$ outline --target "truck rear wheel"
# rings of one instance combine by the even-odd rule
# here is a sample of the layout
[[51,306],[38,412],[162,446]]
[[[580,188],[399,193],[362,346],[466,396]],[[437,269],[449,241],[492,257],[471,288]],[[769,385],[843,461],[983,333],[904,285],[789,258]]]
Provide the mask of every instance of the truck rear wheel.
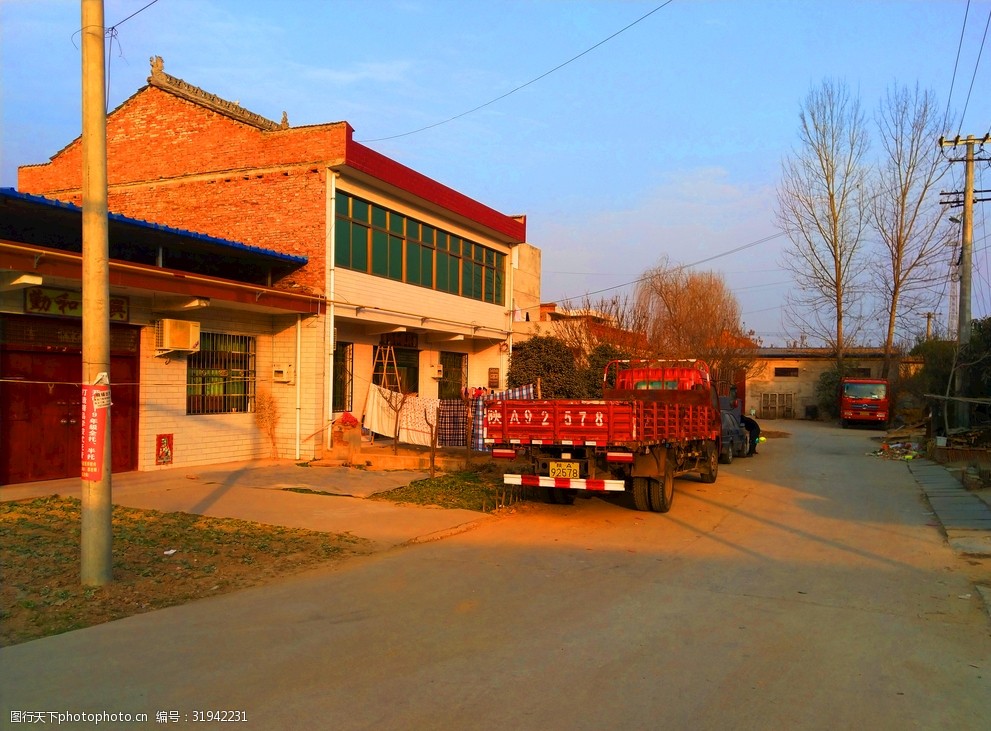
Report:
[[674,486],[674,475],[673,470],[669,464],[661,479],[649,479],[650,489],[649,494],[650,498],[651,508],[654,512],[665,513],[670,510],[673,500]]
[[700,473],[700,478],[703,483],[713,483],[716,481],[718,472],[718,454],[714,442],[707,442],[705,446],[705,463]]
[[644,477],[632,477],[632,489],[635,507],[640,511],[647,511],[651,509],[650,496],[650,491],[648,478]]

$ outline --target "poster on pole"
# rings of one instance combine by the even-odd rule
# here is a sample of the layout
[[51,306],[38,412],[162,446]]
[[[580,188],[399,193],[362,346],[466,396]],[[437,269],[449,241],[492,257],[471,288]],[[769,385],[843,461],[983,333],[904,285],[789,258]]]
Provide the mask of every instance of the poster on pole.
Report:
[[111,402],[110,386],[106,384],[87,385],[83,383],[81,397],[82,414],[81,423],[82,427],[81,442],[81,479],[89,481],[98,481],[103,479],[104,454],[106,431],[109,425],[109,414]]

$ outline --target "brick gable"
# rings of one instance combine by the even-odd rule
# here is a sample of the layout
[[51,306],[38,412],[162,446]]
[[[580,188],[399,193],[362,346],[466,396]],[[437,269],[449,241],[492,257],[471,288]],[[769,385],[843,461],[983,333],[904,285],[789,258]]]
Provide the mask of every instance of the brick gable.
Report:
[[[354,130],[345,122],[297,127],[271,121],[164,73],[160,59],[153,59],[150,82],[109,114],[107,121],[108,208],[110,212],[308,258],[308,265],[273,285],[299,287],[312,294],[325,292],[327,167],[373,179],[412,203],[481,230],[509,245],[525,241],[526,219],[506,216],[351,139]],[[49,163],[19,168],[19,190],[81,205],[82,138],[78,138],[56,154]]]

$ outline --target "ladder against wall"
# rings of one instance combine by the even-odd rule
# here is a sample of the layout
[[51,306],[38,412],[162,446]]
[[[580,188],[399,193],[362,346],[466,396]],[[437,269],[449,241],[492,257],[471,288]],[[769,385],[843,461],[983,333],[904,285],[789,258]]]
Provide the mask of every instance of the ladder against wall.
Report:
[[394,350],[392,345],[380,345],[376,348],[375,359],[373,365],[373,374],[379,374],[381,377],[381,381],[378,385],[385,389],[397,392],[402,391],[399,371]]

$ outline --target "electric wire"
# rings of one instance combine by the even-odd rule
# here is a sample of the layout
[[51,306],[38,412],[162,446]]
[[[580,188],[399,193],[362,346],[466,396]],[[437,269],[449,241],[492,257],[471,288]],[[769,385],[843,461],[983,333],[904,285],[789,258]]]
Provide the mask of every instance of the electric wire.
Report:
[[124,55],[118,37],[118,28],[125,23],[157,3],[160,0],[152,0],[144,6],[106,29],[105,34],[110,41],[107,48],[107,55],[105,89],[105,109],[109,114],[109,104],[111,84],[112,53],[115,41],[118,47],[118,54]]
[[958,42],[958,47],[951,80],[950,89],[947,98],[947,103],[942,126],[945,130],[949,121],[949,116],[953,94],[960,58],[962,51],[970,4],[970,0],[967,0],[964,17]]
[[[785,235],[785,232],[781,231],[752,242],[694,262],[675,267],[670,271],[677,272],[752,248]],[[638,284],[651,279],[649,274],[631,281],[585,293],[584,297],[590,296]],[[566,296],[552,301],[557,304],[568,302],[575,298]]]
[[960,127],[963,128],[963,124],[966,117],[967,110],[973,89],[974,84],[980,65],[981,58],[987,38],[989,26],[991,28],[991,9],[989,9],[988,18],[985,27],[981,43],[976,60],[974,69],[960,121]]
[[117,22],[112,28],[116,29],[121,25],[138,15],[150,7],[158,2],[160,0],[151,0],[147,4],[122,20]]
[[[104,26],[104,34],[106,38],[110,39],[107,50],[107,60],[105,70],[105,110],[109,113],[109,102],[111,83],[111,67],[112,51],[114,43],[117,43],[119,52],[121,52],[118,37],[118,27],[146,10],[160,1],[158,0],[151,0],[147,4],[115,24],[108,27]],[[73,44],[75,47],[75,37],[83,32],[84,28],[81,28],[71,35]]]
[[478,111],[506,98],[565,67],[635,26],[673,2],[675,0],[667,0],[626,26],[573,57],[536,77],[488,101],[473,108],[438,122],[434,123],[403,133],[360,141],[364,143],[371,143],[391,140],[405,137],[444,125]]

